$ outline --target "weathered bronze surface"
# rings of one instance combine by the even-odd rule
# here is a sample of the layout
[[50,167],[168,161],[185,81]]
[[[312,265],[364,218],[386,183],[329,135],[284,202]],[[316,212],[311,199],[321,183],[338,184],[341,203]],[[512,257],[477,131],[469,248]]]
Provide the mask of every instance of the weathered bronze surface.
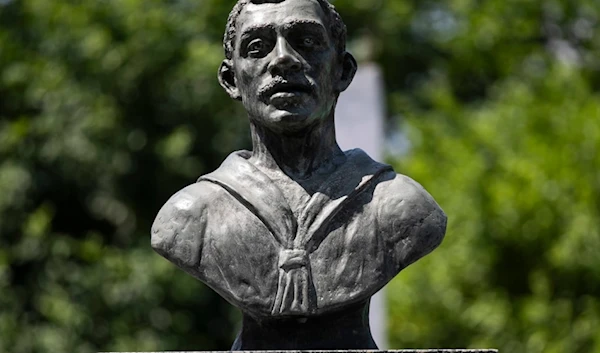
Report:
[[200,177],[198,181],[175,194],[161,209],[152,228],[152,246],[157,252],[212,288],[244,313],[243,327],[233,346],[233,350],[376,349],[369,329],[368,314],[369,298],[403,269],[437,247],[446,233],[446,216],[430,195],[415,181],[372,159],[361,150],[342,151],[335,140],[334,109],[339,95],[352,81],[358,64],[345,49],[346,28],[333,6],[322,0],[242,0],[235,6],[229,19],[224,42],[226,57],[219,71],[219,82],[233,99],[241,101],[248,113],[254,150],[233,152],[216,171]]

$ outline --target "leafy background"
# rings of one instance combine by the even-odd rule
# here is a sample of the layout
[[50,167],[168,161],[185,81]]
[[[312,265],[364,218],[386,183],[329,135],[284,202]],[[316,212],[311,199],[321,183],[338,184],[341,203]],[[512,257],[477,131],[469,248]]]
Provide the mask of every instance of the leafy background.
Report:
[[[229,349],[240,315],[214,293],[150,251],[148,230],[158,209],[171,194],[213,168],[232,150],[250,147],[248,131],[242,106],[231,102],[216,82],[216,72],[222,56],[221,37],[232,0],[98,0],[0,0],[0,352],[93,352],[99,350],[196,350]],[[438,0],[335,0],[350,30],[350,48],[361,61],[373,60],[381,66],[386,78],[388,125],[407,142],[401,150],[391,142],[388,162],[425,185],[449,215],[447,239],[435,253],[404,271],[388,289],[390,338],[392,348],[495,347],[504,352],[585,353],[600,352],[600,34],[600,3],[595,0]]]

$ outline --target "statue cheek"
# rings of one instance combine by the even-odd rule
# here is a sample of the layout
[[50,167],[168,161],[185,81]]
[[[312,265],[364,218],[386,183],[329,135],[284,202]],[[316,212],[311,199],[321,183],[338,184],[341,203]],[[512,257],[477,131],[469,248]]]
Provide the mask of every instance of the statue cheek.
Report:
[[250,67],[245,70],[242,71],[239,79],[242,81],[238,84],[240,84],[251,89],[255,89],[258,87],[260,80],[260,72],[254,68]]
[[317,82],[319,82],[323,85],[331,86],[330,85],[331,80],[332,82],[332,74],[331,76],[332,69],[331,65],[327,64],[323,64],[319,63],[321,64],[313,65],[312,70],[314,76]]
[[248,86],[251,84],[252,80],[252,73],[245,70],[243,71],[242,71],[240,76],[239,79],[238,86]]

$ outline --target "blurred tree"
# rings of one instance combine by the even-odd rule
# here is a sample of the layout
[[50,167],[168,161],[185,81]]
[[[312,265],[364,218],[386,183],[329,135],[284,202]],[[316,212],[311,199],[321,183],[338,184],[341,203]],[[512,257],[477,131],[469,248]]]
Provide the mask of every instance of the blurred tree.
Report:
[[135,350],[225,348],[231,343],[236,323],[227,304],[209,290],[154,254],[149,247],[149,228],[159,207],[172,193],[218,165],[228,151],[245,145],[244,114],[232,105],[215,80],[222,53],[220,38],[231,4],[215,1],[29,1],[0,1],[0,243],[0,352],[91,352],[97,350]]
[[[159,207],[171,194],[213,168],[232,150],[250,147],[243,110],[223,93],[216,81],[216,71],[222,58],[221,37],[233,0],[107,1],[0,0],[0,294],[0,351],[20,353],[58,351],[228,349],[237,323],[236,313],[214,293],[150,251],[148,230]],[[505,352],[600,352],[600,257],[600,158],[598,154],[600,139],[600,38],[597,34],[600,6],[596,0],[569,1],[465,0],[439,1],[338,0],[334,2],[350,27],[350,49],[361,58],[378,61],[386,74],[389,111],[411,144],[392,158],[398,170],[423,183],[450,216],[447,241],[433,254],[403,272],[390,286],[390,325],[393,347],[495,346]]]
[[599,68],[600,42],[597,34],[600,6],[597,1],[536,1],[494,1],[404,2],[385,5],[373,14],[371,33],[388,78],[390,113],[403,118],[402,128],[411,144],[405,155],[395,158],[397,169],[423,183],[450,216],[446,242],[435,253],[403,272],[389,290],[392,315],[390,324],[393,347],[497,347],[503,352],[600,352],[600,173],[600,121]]

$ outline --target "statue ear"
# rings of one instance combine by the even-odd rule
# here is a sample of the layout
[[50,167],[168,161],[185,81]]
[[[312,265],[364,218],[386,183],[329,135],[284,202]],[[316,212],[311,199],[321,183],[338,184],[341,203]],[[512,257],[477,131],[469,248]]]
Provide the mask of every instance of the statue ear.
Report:
[[226,59],[222,63],[219,69],[218,76],[219,82],[232,99],[237,100],[241,100],[241,96],[238,88],[236,85],[235,75],[233,69],[233,67],[230,60]]
[[338,84],[338,90],[340,93],[346,90],[352,82],[357,70],[357,63],[354,57],[349,52],[344,52],[342,60],[342,74],[340,80]]

